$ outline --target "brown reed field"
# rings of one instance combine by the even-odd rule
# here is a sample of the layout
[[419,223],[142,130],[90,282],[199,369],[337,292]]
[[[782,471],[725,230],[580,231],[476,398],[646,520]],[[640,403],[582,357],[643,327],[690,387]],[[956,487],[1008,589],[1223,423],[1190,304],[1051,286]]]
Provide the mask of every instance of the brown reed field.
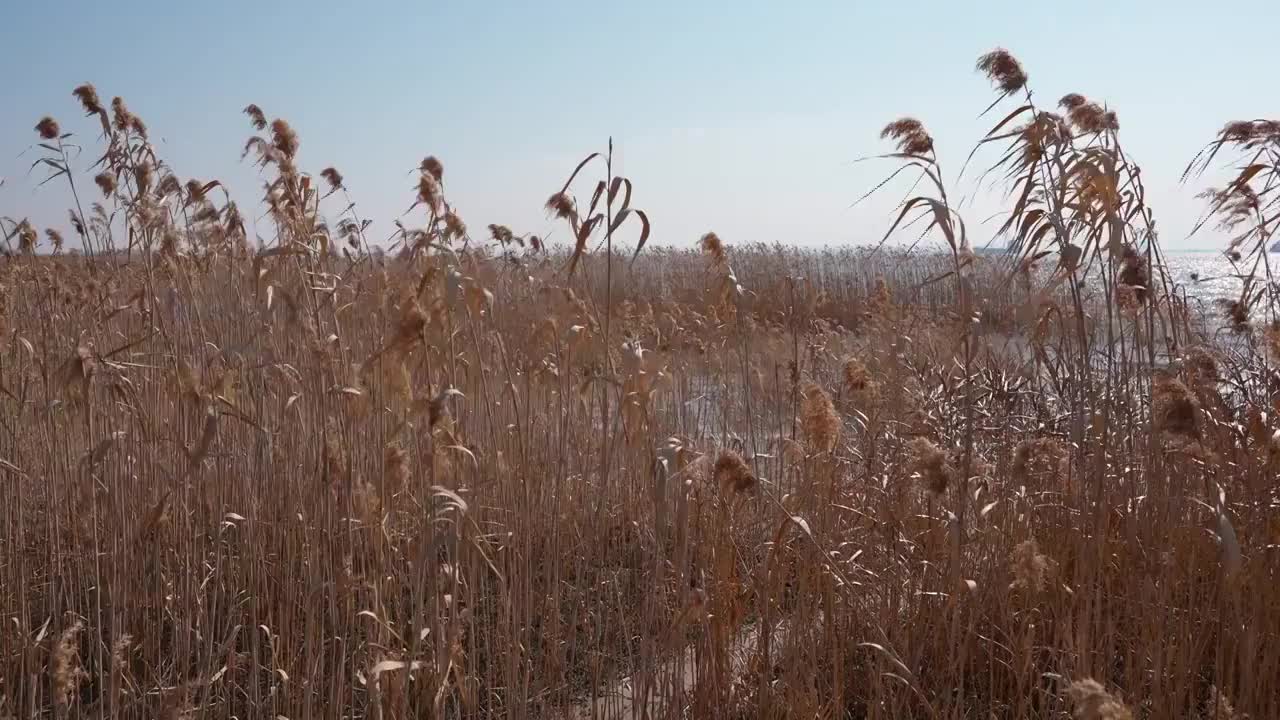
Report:
[[[291,124],[250,105],[245,159],[262,167],[271,237],[251,247],[241,210],[218,182],[183,178],[158,155],[141,118],[86,84],[73,95],[101,132],[96,141],[66,135],[52,116],[38,121],[38,168],[65,188],[79,252],[20,218],[0,220],[6,252],[0,266],[0,718],[1086,718],[1280,718],[1280,329],[1266,251],[1280,221],[1280,121],[1230,122],[1188,165],[1188,184],[1226,162],[1232,178],[1206,193],[1205,224],[1230,237],[1226,249],[1246,277],[1241,299],[1222,309],[1231,342],[1216,341],[1191,320],[1184,291],[1168,281],[1138,165],[1124,151],[1116,112],[1076,93],[1042,106],[1015,58],[997,49],[976,64],[994,85],[990,127],[963,168],[942,170],[924,124],[908,117],[886,125],[883,193],[910,192],[882,229],[943,244],[943,254],[884,247],[818,251],[736,244],[709,231],[690,251],[651,247],[644,187],[614,173],[610,146],[585,157],[545,205],[575,242],[559,251],[507,227],[469,228],[449,205],[444,163],[423,159],[394,236],[373,237],[338,169],[307,172]],[[1007,190],[1003,256],[975,253],[962,208],[947,193],[963,177]],[[72,142],[97,164],[71,167]]]

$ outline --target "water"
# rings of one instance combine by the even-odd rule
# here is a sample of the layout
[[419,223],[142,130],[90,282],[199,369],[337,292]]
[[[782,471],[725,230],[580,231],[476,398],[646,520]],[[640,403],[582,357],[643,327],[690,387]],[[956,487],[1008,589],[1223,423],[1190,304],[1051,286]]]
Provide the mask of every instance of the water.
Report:
[[[1194,303],[1198,301],[1206,306],[1210,306],[1217,300],[1239,300],[1243,283],[1240,275],[1249,271],[1253,262],[1243,262],[1236,266],[1220,251],[1198,251],[1166,253],[1166,262],[1169,278],[1187,298]],[[1280,273],[1280,255],[1270,255],[1269,260]]]
[[[1233,330],[1224,304],[1240,300],[1243,284],[1242,274],[1247,273],[1252,263],[1241,263],[1234,265],[1221,251],[1164,252],[1165,275],[1173,291],[1186,301],[1189,324],[1198,337],[1224,349],[1238,347],[1244,342],[1244,336]],[[1016,348],[1029,358],[1031,349],[1027,339],[1019,332],[1002,338],[1007,349]],[[1088,295],[1088,302],[1102,302],[1096,283],[1086,283],[1091,291]],[[1280,276],[1280,254],[1268,256]],[[1254,307],[1254,319],[1263,318],[1266,314],[1262,307]],[[1100,334],[1105,332],[1105,324],[1097,327]],[[1096,339],[1105,345],[1105,334]],[[1162,362],[1168,359],[1158,350]],[[1156,343],[1157,347],[1164,345],[1161,341]]]

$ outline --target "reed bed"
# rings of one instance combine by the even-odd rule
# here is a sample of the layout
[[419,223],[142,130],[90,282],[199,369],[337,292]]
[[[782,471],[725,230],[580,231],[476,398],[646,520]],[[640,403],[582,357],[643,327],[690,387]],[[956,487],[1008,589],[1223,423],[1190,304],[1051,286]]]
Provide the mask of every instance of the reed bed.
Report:
[[[996,88],[991,130],[956,177],[943,173],[924,123],[906,117],[886,126],[886,192],[908,191],[886,234],[928,238],[939,251],[743,246],[709,232],[689,250],[652,247],[642,184],[614,175],[610,146],[586,157],[545,205],[574,241],[558,250],[503,226],[470,229],[449,205],[444,162],[423,159],[394,236],[374,238],[339,170],[303,171],[299,134],[253,105],[244,160],[261,166],[273,237],[251,244],[240,210],[218,182],[178,178],[121,98],[106,104],[89,84],[73,94],[101,130],[99,161],[86,173],[54,118],[39,121],[40,167],[69,190],[70,227],[83,251],[67,252],[62,234],[5,218],[0,293],[0,718],[1269,718],[1280,717],[1280,379],[1280,341],[1266,252],[1277,222],[1280,122],[1231,123],[1189,166],[1187,182],[1224,157],[1241,163],[1227,187],[1207,191],[1206,227],[1220,222],[1248,279],[1241,299],[1221,310],[1235,341],[1218,344],[1191,320],[1184,292],[1167,281],[1137,162],[1123,152],[1116,112],[1074,93],[1050,109],[1037,104],[1018,60],[998,49],[977,62]],[[1004,256],[979,255],[948,192],[963,181],[1009,189]]]

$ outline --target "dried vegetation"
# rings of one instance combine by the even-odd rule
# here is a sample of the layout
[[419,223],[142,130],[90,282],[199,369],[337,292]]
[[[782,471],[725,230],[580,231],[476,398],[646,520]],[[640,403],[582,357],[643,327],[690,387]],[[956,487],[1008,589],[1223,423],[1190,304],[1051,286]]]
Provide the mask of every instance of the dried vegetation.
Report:
[[735,246],[708,232],[694,251],[644,250],[650,220],[632,204],[632,181],[613,174],[611,148],[587,157],[545,204],[574,240],[563,254],[499,224],[474,237],[450,201],[443,162],[423,159],[393,236],[373,238],[338,169],[305,172],[298,132],[251,104],[245,158],[261,166],[267,241],[251,245],[241,211],[217,181],[178,178],[121,98],[104,105],[90,84],[74,89],[103,146],[86,187],[64,130],[49,116],[38,122],[40,165],[72,192],[69,225],[84,253],[67,254],[59,232],[4,218],[0,285],[0,717],[115,718],[336,717],[1065,718],[1280,717],[1280,375],[1267,248],[1277,223],[1280,123],[1232,122],[1189,168],[1190,176],[1232,152],[1243,164],[1226,187],[1208,192],[1209,216],[1233,232],[1229,251],[1251,279],[1228,317],[1238,342],[1216,345],[1189,322],[1183,295],[1167,281],[1138,166],[1122,149],[1116,112],[1075,93],[1042,108],[1019,61],[1000,49],[977,62],[996,88],[999,119],[965,166],[988,165],[980,180],[1010,190],[1004,259],[976,255],[925,125],[907,118],[886,126],[895,178],[916,181],[891,224],[941,241],[944,255]]

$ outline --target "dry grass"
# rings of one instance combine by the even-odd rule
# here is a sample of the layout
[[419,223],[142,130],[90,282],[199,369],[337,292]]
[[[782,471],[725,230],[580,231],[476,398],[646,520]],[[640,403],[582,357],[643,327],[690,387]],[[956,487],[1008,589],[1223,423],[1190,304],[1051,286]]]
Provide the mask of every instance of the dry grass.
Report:
[[[1,221],[9,254],[0,261],[0,717],[115,718],[250,717],[1280,718],[1280,511],[1272,286],[1262,252],[1232,319],[1244,340],[1222,348],[1199,336],[1163,273],[1137,166],[1122,152],[1115,113],[1076,94],[1064,98],[1065,118],[1035,106],[1022,65],[999,50],[979,59],[1003,103],[1022,99],[978,146],[998,153],[986,178],[1012,186],[1008,259],[976,256],[923,123],[904,119],[887,127],[900,177],[923,189],[893,220],[943,240],[946,254],[735,246],[709,232],[694,251],[639,249],[648,233],[642,188],[613,175],[609,150],[588,157],[546,204],[575,234],[572,253],[547,253],[539,240],[496,225],[474,238],[449,204],[442,161],[422,160],[408,213],[393,238],[372,238],[337,168],[304,173],[295,129],[252,105],[246,155],[264,168],[264,205],[277,233],[263,249],[248,246],[240,211],[217,182],[177,179],[120,98],[105,107],[91,85],[74,93],[104,132],[93,203],[51,117],[39,122],[45,169],[69,188],[83,256],[35,254],[41,237],[26,221]],[[1209,194],[1211,214],[1243,233],[1231,248],[1246,264],[1273,234],[1278,133],[1259,122],[1229,125],[1207,154],[1238,149],[1249,162],[1230,187]]]

